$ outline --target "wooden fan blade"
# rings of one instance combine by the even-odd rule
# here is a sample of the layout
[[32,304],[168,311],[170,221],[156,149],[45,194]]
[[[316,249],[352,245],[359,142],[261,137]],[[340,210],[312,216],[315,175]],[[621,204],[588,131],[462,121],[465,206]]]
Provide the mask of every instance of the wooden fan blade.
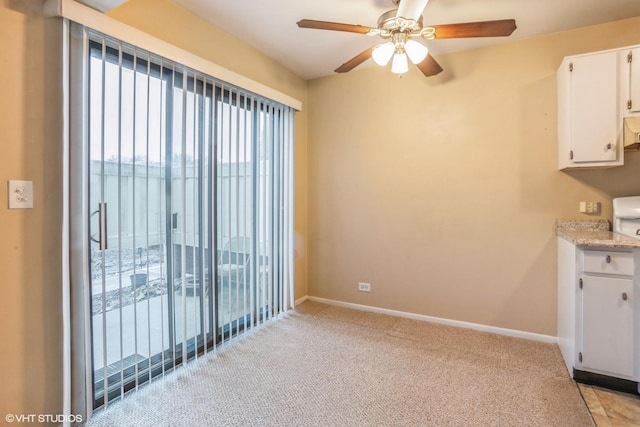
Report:
[[430,26],[436,30],[434,35],[436,39],[458,38],[485,37],[494,37],[509,36],[517,27],[514,19],[508,19],[504,20],[488,21],[465,23],[450,24]]
[[373,46],[362,52],[339,67],[334,71],[338,73],[343,73],[347,72],[351,70],[365,61],[371,57],[373,49]]
[[416,65],[421,70],[424,75],[428,77],[436,75],[443,71],[441,67],[432,56],[429,54],[424,60]]
[[298,27],[302,28],[327,30],[347,32],[365,34],[374,29],[373,28],[359,25],[346,24],[342,23],[337,23],[325,21],[320,21],[314,20],[304,19],[297,22]]
[[422,14],[429,0],[401,0],[399,4],[396,16],[401,17],[408,19],[418,20]]

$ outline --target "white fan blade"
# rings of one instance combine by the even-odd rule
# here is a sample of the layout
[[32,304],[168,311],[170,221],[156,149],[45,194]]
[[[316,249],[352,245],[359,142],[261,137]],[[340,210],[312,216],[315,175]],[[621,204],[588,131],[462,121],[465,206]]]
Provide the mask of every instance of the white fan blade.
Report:
[[397,14],[396,16],[408,19],[418,20],[422,14],[429,0],[401,0],[399,4]]

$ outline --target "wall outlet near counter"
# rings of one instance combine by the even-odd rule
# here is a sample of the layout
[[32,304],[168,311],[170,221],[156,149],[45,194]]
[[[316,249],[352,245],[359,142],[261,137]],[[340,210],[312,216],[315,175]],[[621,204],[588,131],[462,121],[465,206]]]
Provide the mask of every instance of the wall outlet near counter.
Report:
[[583,201],[582,200],[579,204],[579,212],[589,214],[598,214],[600,211],[600,202],[594,201],[587,202]]

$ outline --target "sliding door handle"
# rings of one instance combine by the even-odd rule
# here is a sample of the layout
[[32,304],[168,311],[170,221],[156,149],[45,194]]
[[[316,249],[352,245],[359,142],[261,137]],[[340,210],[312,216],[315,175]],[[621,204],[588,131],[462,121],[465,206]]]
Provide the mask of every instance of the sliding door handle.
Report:
[[107,228],[107,203],[99,203],[97,210],[91,213],[90,218],[97,214],[98,216],[98,236],[97,240],[92,234],[90,237],[91,241],[98,243],[100,250],[108,249]]
[[107,223],[108,225],[107,216],[107,206],[106,202],[101,204],[102,210],[102,225],[101,229],[100,240],[102,245],[102,249],[108,249],[108,242]]
[[101,216],[101,212],[100,208],[90,214],[90,216],[91,220],[97,213],[98,215],[98,236],[97,240],[94,236],[95,235],[90,235],[90,240],[98,244],[101,250],[101,233],[102,229]]

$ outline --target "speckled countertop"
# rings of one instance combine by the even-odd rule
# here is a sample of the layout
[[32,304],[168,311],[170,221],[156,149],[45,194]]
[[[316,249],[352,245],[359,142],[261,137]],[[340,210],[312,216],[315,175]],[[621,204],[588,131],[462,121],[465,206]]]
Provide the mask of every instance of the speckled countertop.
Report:
[[556,220],[556,232],[557,236],[561,237],[580,247],[640,248],[640,239],[630,237],[609,231],[610,227],[608,220]]

